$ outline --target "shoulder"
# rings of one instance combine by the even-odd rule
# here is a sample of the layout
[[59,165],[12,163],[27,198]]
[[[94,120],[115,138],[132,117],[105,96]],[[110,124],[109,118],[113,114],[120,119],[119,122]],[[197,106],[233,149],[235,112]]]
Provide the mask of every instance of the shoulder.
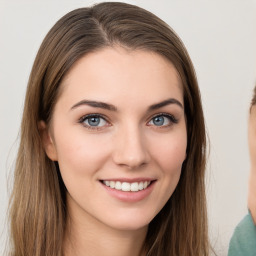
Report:
[[253,222],[252,218],[250,214],[247,214],[241,221],[237,226],[234,231],[234,232],[230,241],[229,247],[228,256],[245,256],[243,255],[250,256],[255,256],[256,254],[256,227]]

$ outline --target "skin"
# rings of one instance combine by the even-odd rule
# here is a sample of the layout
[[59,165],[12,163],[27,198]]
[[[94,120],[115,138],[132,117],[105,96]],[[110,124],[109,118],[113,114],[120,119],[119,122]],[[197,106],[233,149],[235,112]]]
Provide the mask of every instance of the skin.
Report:
[[[136,51],[129,51],[120,47],[104,49],[87,55],[78,61],[68,73],[62,84],[62,90],[54,110],[52,119],[49,126],[41,122],[44,145],[48,157],[54,161],[58,161],[61,174],[67,190],[68,222],[64,248],[65,255],[91,255],[120,256],[141,255],[141,250],[147,231],[148,224],[162,208],[175,190],[180,177],[182,164],[186,157],[187,138],[182,85],[179,77],[172,63],[157,54],[140,50]],[[117,198],[108,192],[101,180],[121,180],[131,180],[148,179],[152,181],[150,193],[138,201],[127,201]],[[97,127],[91,127],[87,115],[96,113],[104,116]],[[103,105],[88,103],[88,101],[108,103],[112,105],[107,109]],[[165,122],[156,125],[155,115]],[[165,102],[164,106],[155,105],[161,102]]]
[[249,190],[248,203],[248,207],[251,213],[254,222],[256,225],[256,107],[254,104],[251,109],[249,120],[248,132],[249,148],[250,154],[251,166],[249,182]]

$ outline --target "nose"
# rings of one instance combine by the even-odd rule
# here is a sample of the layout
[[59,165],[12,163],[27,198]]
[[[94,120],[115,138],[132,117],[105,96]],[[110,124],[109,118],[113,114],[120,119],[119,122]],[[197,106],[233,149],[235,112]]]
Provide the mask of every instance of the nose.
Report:
[[142,166],[146,164],[150,161],[150,157],[149,150],[147,147],[146,139],[142,131],[139,128],[131,127],[125,129],[118,132],[119,134],[115,137],[114,144],[115,144],[113,154],[113,161],[118,165],[126,167],[130,169],[135,169]]

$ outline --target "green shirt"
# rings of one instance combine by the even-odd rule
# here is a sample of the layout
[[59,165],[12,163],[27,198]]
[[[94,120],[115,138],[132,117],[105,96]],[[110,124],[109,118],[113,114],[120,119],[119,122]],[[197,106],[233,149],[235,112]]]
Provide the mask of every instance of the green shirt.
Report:
[[244,217],[241,222],[237,225],[230,241],[229,247],[228,256],[256,256],[256,227],[253,222],[251,215],[250,216],[250,213]]

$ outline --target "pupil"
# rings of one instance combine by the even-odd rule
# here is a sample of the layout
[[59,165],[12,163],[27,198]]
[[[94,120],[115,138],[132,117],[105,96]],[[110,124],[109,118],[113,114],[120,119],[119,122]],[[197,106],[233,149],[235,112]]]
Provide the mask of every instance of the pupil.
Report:
[[153,119],[153,123],[158,126],[160,126],[164,124],[164,117],[156,117]]
[[100,120],[100,118],[96,117],[91,117],[91,119],[90,117],[88,121],[89,125],[93,126],[97,126],[99,124]]

